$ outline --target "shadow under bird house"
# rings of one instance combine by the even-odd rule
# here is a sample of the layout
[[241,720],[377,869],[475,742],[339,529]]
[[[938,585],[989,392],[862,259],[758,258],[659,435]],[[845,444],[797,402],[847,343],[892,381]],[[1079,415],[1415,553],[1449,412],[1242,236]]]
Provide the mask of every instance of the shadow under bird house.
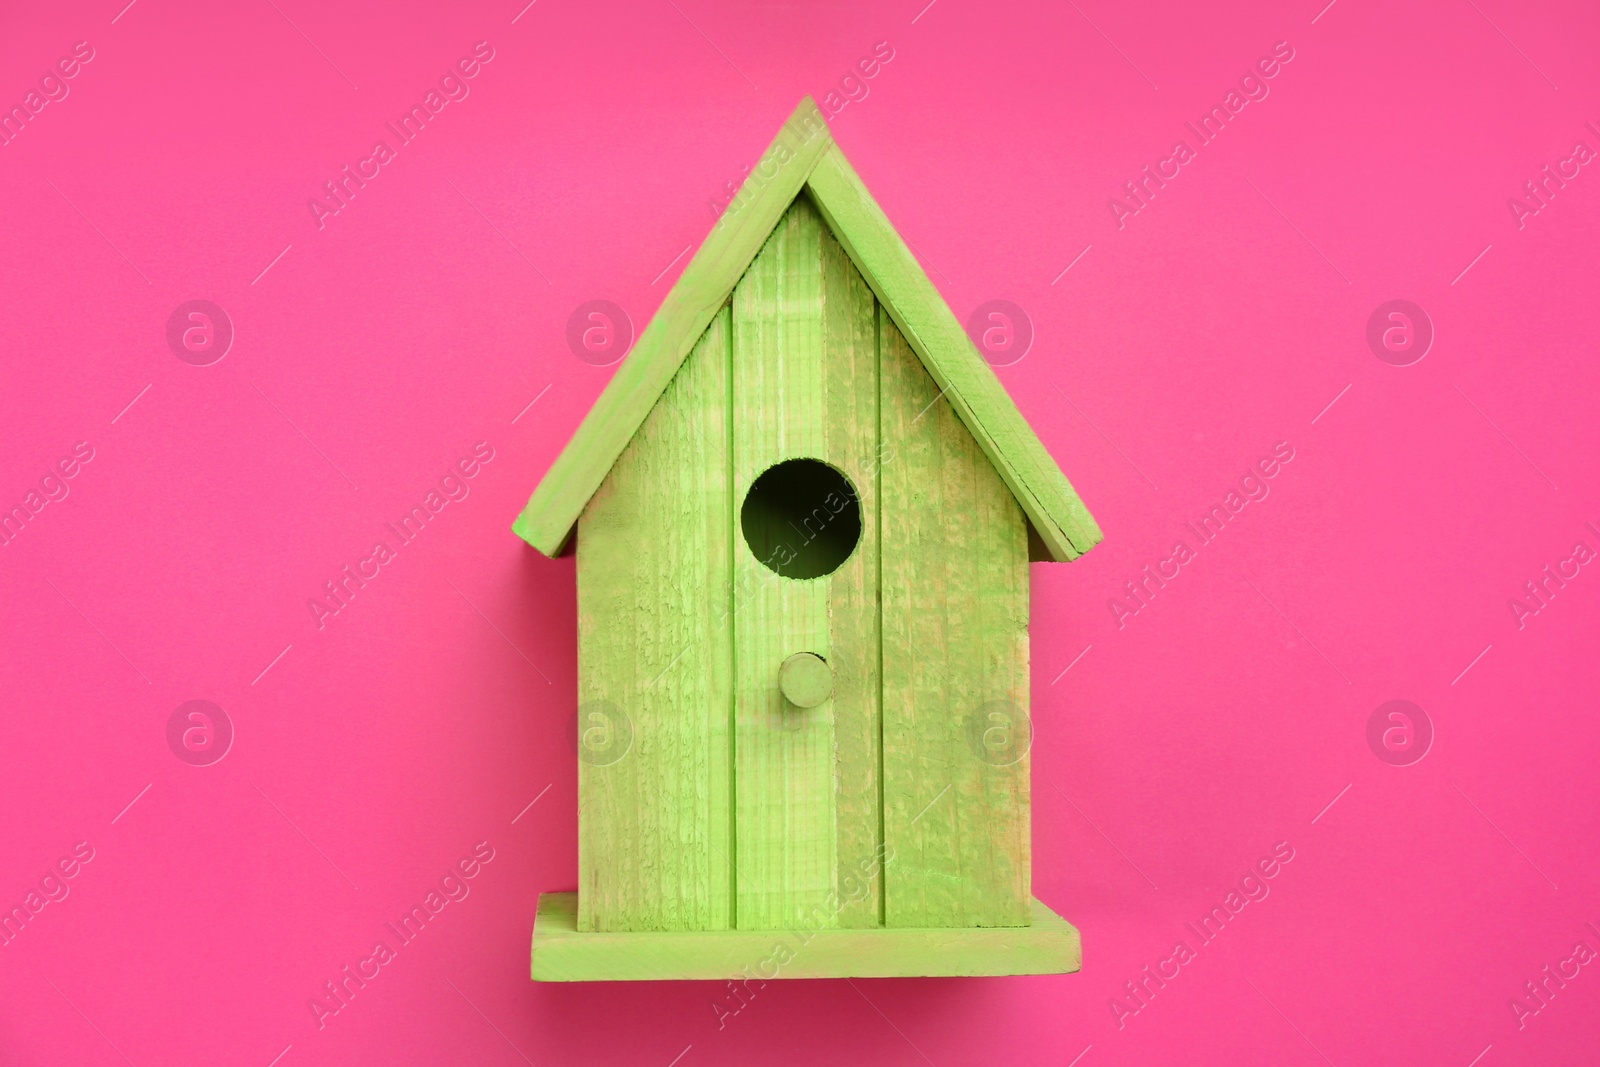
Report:
[[782,977],[1064,973],[1080,968],[1079,932],[1031,895],[1029,765],[1029,560],[1071,561],[1101,540],[1095,522],[829,135],[815,104],[806,97],[766,153],[760,182],[731,203],[512,527],[548,556],[576,543],[579,672],[579,889],[540,895],[532,945],[532,978],[557,981],[736,978],[776,956]]

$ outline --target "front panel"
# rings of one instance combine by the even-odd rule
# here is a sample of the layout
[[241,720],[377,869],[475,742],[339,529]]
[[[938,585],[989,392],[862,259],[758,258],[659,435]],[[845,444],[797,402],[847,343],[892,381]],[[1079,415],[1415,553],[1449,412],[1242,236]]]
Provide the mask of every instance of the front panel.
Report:
[[[737,884],[736,925],[742,929],[878,925],[881,879],[864,879],[880,838],[878,761],[877,432],[876,316],[873,295],[805,196],[795,202],[735,289],[732,302],[733,487],[739,510],[734,539]],[[779,686],[784,661],[803,652],[823,659],[831,676],[831,695],[811,707],[796,705]]]

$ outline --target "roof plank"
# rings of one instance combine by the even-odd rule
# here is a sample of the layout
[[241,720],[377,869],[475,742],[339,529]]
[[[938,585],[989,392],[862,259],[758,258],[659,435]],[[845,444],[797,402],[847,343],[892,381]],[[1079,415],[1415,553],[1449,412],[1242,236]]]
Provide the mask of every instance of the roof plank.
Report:
[[815,163],[833,143],[825,122],[812,97],[805,97],[760,159],[775,163],[775,174],[766,177],[759,164],[688,264],[654,316],[513,524],[513,531],[544,554],[556,556],[566,544],[580,514],[643,421],[802,187]]
[[1054,560],[1072,561],[1102,539],[1103,534],[1069,482],[1033,432],[915,258],[835,144],[826,151],[811,172],[807,186],[819,209],[897,326],[1025,512]]

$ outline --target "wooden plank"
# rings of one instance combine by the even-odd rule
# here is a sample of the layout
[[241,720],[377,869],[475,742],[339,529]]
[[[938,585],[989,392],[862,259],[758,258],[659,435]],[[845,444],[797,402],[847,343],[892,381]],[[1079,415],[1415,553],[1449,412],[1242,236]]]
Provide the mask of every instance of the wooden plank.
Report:
[[[1030,901],[1031,926],[975,929],[804,929],[793,931],[753,931],[586,933],[575,930],[573,893],[541,893],[532,937],[531,976],[537,981],[751,980],[750,993],[759,990],[761,981],[779,978],[974,976],[1075,973],[1081,967],[1081,937],[1074,927],[1037,900]],[[728,997],[729,1011],[741,1002]]]
[[795,209],[810,211],[816,219],[821,252],[822,280],[825,459],[844,472],[858,493],[863,531],[854,554],[828,578],[830,642],[834,687],[835,894],[838,926],[849,928],[882,926],[882,879],[864,874],[878,870],[874,860],[881,843],[880,737],[881,733],[878,446],[878,310],[872,292],[804,194]]
[[821,153],[833,142],[813,100],[807,95],[785,123],[746,184],[760,183],[759,189],[740,196],[719,219],[562,452],[553,463],[513,525],[514,532],[546,555],[556,556],[567,541],[580,513],[744,272],[804,182]]
[[1030,428],[903,241],[836,146],[831,146],[817,162],[806,185],[826,220],[904,336],[1023,509],[1055,560],[1072,560],[1101,540],[1102,534],[1075,491]]
[[1028,922],[1030,891],[1028,720],[1028,549],[1026,523],[1018,504],[886,313],[880,321],[882,438],[888,450],[878,478],[882,520],[883,762],[885,839],[896,858],[886,884],[886,926],[1016,926]]
[[579,925],[584,930],[723,929],[731,925],[731,507],[728,461],[729,314],[726,307],[710,325],[582,514],[577,548],[579,659]]
[[[878,733],[876,492],[873,474],[877,427],[875,314],[872,295],[808,201],[795,202],[733,293],[734,498],[740,502],[758,476],[777,463],[797,458],[819,459],[842,471],[856,488],[862,520],[861,540],[843,565],[827,576],[801,580],[781,576],[759,561],[741,534],[735,536],[737,924],[740,929],[777,928],[815,919],[828,925],[869,926],[879,922],[878,881],[870,895],[840,906],[841,886],[873,856],[878,840]],[[832,696],[808,710],[787,705],[778,685],[783,661],[797,652],[811,652],[827,660],[834,674]],[[795,524],[792,550],[801,550],[835,519],[826,506],[815,512],[807,503],[808,520]]]

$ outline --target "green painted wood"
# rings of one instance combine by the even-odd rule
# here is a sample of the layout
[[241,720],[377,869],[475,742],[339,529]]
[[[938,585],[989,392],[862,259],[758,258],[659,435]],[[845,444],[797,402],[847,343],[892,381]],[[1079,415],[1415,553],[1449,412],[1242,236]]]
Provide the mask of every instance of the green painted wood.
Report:
[[[755,557],[741,534],[735,537],[737,924],[740,929],[782,928],[803,922],[866,927],[879,922],[879,879],[866,896],[845,892],[878,849],[878,635],[875,457],[877,441],[876,325],[873,295],[803,196],[785,215],[732,294],[735,500],[739,500],[762,472],[785,460],[810,457],[843,471],[855,487],[863,520],[862,539],[842,567],[823,577],[801,580],[781,577]],[[834,674],[831,697],[809,710],[788,705],[778,688],[781,665],[799,651],[825,657]],[[824,504],[795,526],[795,551],[834,520],[833,505]]]
[[831,696],[833,682],[831,669],[821,657],[809,652],[800,652],[792,655],[785,660],[780,671],[780,690],[787,701],[798,708],[805,709],[815,707]]
[[1028,425],[922,269],[837,147],[831,146],[816,163],[806,186],[831,228],[915,352],[1030,519],[1054,559],[1067,562],[1101,541],[1102,533],[1068,481]]
[[556,556],[564,546],[582,510],[668,384],[799,190],[821,153],[832,143],[826,124],[812,99],[807,95],[781,129],[747,183],[760,188],[741,195],[714,226],[563,451],[558,456],[513,524],[513,532],[547,555]]
[[891,927],[1020,925],[1029,919],[1030,865],[1028,742],[1028,543],[1025,519],[1016,501],[887,314],[880,320],[882,437],[887,449],[879,480],[882,534],[884,836],[896,859],[886,882],[885,923]]
[[[531,977],[539,981],[583,981],[698,980],[851,977],[976,976],[1072,973],[1081,968],[1081,937],[1074,927],[1037,900],[1030,901],[1031,926],[974,929],[819,929],[808,927],[791,931],[746,931],[587,933],[576,930],[574,893],[541,893],[532,939]],[[730,1011],[740,1002],[729,998]]]
[[579,692],[579,924],[585,930],[722,929],[731,926],[731,716],[732,712],[731,507],[728,455],[729,315],[726,307],[711,324],[586,507],[579,521],[577,549]]

